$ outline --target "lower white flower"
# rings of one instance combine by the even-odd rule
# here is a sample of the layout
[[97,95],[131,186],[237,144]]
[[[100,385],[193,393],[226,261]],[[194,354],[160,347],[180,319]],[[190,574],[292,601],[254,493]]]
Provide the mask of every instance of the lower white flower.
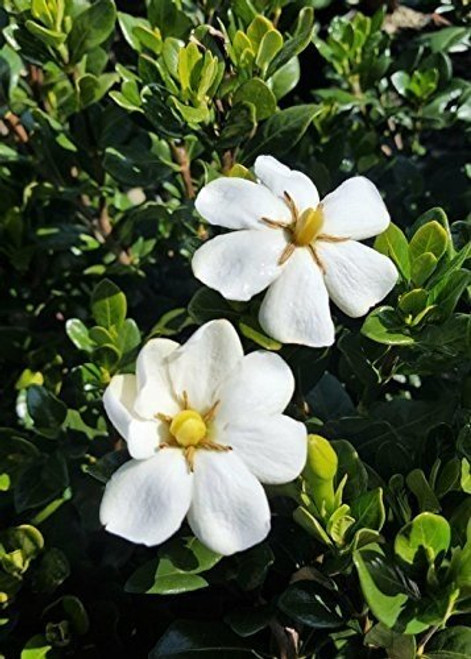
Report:
[[223,177],[211,182],[200,191],[195,203],[197,210],[209,223],[238,231],[214,237],[196,251],[192,263],[195,276],[208,286],[217,290],[227,299],[245,301],[269,287],[260,309],[259,321],[266,332],[281,342],[303,344],[314,347],[331,345],[336,337],[329,307],[329,296],[342,311],[353,318],[362,316],[389,293],[397,281],[398,272],[390,259],[357,241],[378,235],[387,228],[390,218],[382,198],[373,183],[361,176],[348,179],[320,202],[316,187],[305,174],[290,169],[270,156],[259,156],[254,164],[259,183],[240,178]]
[[135,375],[115,375],[104,393],[104,405],[110,420],[127,442],[132,459],[114,473],[106,488],[100,511],[100,517],[107,530],[134,542],[150,546],[162,543],[177,531],[186,516],[193,533],[210,549],[225,555],[243,550],[263,540],[270,529],[270,511],[266,495],[261,483],[278,484],[289,482],[299,475],[305,464],[307,448],[306,430],[303,424],[282,414],[293,394],[294,378],[288,365],[276,354],[258,350],[245,356],[237,332],[227,320],[216,320],[201,326],[183,346],[169,339],[153,339],[147,343],[138,356]]

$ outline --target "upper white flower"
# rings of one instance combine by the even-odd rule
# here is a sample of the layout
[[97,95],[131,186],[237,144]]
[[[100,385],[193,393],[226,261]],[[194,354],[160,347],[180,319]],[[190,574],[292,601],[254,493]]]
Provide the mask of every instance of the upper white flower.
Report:
[[134,542],[150,546],[162,543],[177,531],[186,515],[193,533],[207,546],[224,556],[243,550],[263,540],[270,529],[270,512],[265,492],[261,484],[281,484],[295,479],[304,467],[307,449],[306,430],[303,424],[282,414],[294,392],[294,378],[288,365],[277,355],[264,351],[256,351],[245,356],[237,332],[227,320],[216,320],[201,326],[183,346],[169,339],[153,339],[147,343],[138,356],[135,375],[115,375],[104,393],[104,405],[110,420],[127,442],[132,459],[114,473],[106,488],[100,511],[100,517],[107,530]]
[[316,187],[305,174],[290,169],[270,156],[259,156],[254,164],[259,183],[240,178],[223,177],[211,182],[200,191],[195,203],[197,210],[209,223],[238,231],[213,238],[196,251],[192,263],[195,276],[207,285],[217,290],[227,299],[244,301],[269,287],[260,309],[259,322],[266,332],[281,342],[303,344],[314,347],[331,345],[334,341],[335,331],[329,308],[329,296],[342,311],[352,317],[360,317],[389,293],[396,283],[398,275],[392,260],[357,241],[377,235],[387,228],[390,218],[382,198],[373,183],[361,176],[348,179],[320,202]]

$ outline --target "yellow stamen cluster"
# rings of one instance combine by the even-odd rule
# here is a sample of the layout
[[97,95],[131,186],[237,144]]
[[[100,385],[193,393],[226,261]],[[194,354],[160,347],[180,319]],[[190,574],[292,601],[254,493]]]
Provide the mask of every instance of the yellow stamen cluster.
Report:
[[322,207],[319,205],[316,209],[310,208],[306,209],[298,218],[293,230],[293,242],[299,246],[307,246],[310,244],[320,235],[323,224],[323,214]]
[[207,426],[202,416],[197,412],[191,409],[187,409],[180,412],[172,419],[169,430],[179,445],[185,447],[198,445],[206,436],[207,432]]
[[291,213],[291,222],[287,223],[278,221],[265,217],[260,218],[264,223],[271,228],[282,229],[289,232],[291,238],[282,253],[278,261],[279,265],[283,265],[291,256],[297,247],[307,247],[309,250],[315,262],[325,275],[325,266],[319,257],[314,243],[319,240],[327,242],[343,242],[349,238],[341,238],[321,233],[324,222],[324,218],[322,204],[318,204],[317,208],[311,208],[305,209],[300,215],[294,201],[286,190],[284,193],[284,199]]
[[169,430],[170,436],[169,440],[160,444],[161,449],[169,447],[184,449],[184,454],[190,471],[194,471],[194,460],[196,449],[202,449],[218,451],[226,451],[231,450],[231,447],[217,443],[210,439],[210,425],[216,413],[219,404],[219,400],[203,415],[190,407],[187,393],[183,392],[182,400],[184,408],[173,417],[158,413],[155,417],[169,424]]

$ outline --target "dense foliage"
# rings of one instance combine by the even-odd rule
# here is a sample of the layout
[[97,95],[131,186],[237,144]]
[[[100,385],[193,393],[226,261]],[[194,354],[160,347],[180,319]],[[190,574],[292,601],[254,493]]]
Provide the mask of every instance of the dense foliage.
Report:
[[[466,26],[467,2],[359,3],[330,0],[2,0],[0,58],[0,273],[0,359],[2,363],[0,453],[0,655],[7,657],[201,657],[358,658],[470,657],[471,653],[471,357],[469,177],[467,140],[471,118],[471,83],[467,79],[471,30]],[[128,458],[125,445],[103,413],[102,394],[113,373],[133,372],[137,351],[149,337],[185,338],[201,323],[223,316],[237,328],[247,351],[259,347],[280,352],[296,374],[297,390],[288,412],[305,423],[313,437],[309,463],[298,482],[269,489],[273,528],[265,543],[223,560],[199,543],[184,525],[179,535],[158,548],[139,547],[103,531],[97,515],[105,481]],[[334,308],[336,344],[328,350],[282,345],[263,333],[256,318],[261,299],[235,304],[199,284],[191,274],[190,256],[212,232],[193,208],[196,191],[218,175],[245,176],[259,154],[270,154],[311,176],[323,195],[355,172],[368,176],[382,191],[394,224],[375,240],[375,248],[395,261],[401,280],[385,302],[363,319],[350,319]]]

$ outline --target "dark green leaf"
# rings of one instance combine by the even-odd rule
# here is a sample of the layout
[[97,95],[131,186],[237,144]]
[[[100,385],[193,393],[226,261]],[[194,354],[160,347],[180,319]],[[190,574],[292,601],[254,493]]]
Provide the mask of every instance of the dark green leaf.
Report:
[[127,308],[126,298],[124,294],[112,281],[104,279],[94,289],[92,294],[91,303],[92,314],[97,324],[107,329],[116,328],[120,328],[126,318]]

